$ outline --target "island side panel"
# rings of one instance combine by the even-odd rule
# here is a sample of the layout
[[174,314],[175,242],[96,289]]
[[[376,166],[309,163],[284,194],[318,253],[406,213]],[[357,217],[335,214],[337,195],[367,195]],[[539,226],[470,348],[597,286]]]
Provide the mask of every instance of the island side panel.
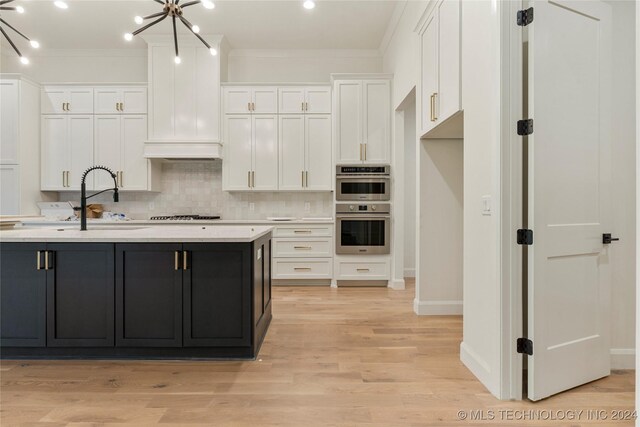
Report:
[[271,233],[270,233],[253,242],[253,299],[254,331],[253,344],[254,356],[257,356],[260,348],[265,337],[272,318],[271,291]]

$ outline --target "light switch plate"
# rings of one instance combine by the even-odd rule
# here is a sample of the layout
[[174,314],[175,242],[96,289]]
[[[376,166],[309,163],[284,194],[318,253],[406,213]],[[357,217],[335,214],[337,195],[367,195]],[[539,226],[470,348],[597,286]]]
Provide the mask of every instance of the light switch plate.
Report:
[[481,211],[483,216],[491,216],[492,214],[492,209],[491,196],[489,195],[485,195],[481,197],[482,204]]

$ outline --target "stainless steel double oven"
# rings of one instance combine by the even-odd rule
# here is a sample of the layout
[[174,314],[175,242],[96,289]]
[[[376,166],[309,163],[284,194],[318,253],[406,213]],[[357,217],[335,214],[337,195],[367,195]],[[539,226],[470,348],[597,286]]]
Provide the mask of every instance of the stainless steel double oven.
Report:
[[337,167],[336,182],[336,249],[336,254],[368,255],[390,254],[390,225],[391,221],[390,190],[390,167],[386,165],[343,165]]

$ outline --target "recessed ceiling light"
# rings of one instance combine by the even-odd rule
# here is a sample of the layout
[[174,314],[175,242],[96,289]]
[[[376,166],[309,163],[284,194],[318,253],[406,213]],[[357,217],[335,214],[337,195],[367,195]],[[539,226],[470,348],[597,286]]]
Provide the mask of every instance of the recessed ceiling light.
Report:
[[316,5],[314,0],[307,0],[303,2],[303,7],[309,10],[314,9]]
[[69,6],[68,5],[65,1],[60,0],[56,0],[54,3],[55,6],[61,9],[68,9]]

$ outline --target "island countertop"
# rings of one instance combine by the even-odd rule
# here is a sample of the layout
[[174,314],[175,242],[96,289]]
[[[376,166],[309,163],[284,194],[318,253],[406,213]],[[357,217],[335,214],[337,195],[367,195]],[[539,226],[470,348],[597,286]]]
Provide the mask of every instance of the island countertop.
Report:
[[187,243],[200,242],[204,243],[229,242],[245,243],[255,241],[273,230],[273,226],[229,225],[183,225],[170,227],[156,226],[118,226],[114,225],[109,227],[98,227],[84,231],[77,229],[53,227],[41,228],[21,228],[0,231],[0,242],[61,242],[78,243],[85,242],[89,243],[104,242],[139,242],[172,243],[170,242]]

